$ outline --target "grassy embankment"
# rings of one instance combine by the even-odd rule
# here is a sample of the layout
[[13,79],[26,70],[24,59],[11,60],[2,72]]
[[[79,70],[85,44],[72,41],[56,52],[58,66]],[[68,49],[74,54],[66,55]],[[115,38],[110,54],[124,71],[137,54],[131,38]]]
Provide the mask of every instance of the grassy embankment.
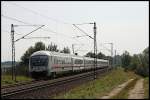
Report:
[[12,76],[10,75],[2,75],[1,78],[1,86],[13,84],[20,82],[31,81],[32,79],[28,77],[22,76],[17,76],[16,79],[17,81],[12,80]]
[[121,68],[118,68],[113,70],[105,76],[102,77],[102,78],[94,80],[95,81],[91,81],[78,87],[71,90],[65,94],[61,94],[54,97],[55,99],[59,98],[70,99],[93,99],[100,98],[108,93],[114,88],[119,85],[132,78],[136,78],[138,76],[136,75],[132,72],[123,72],[125,71]]
[[144,78],[144,99],[149,99],[149,77],[145,77],[147,78]]

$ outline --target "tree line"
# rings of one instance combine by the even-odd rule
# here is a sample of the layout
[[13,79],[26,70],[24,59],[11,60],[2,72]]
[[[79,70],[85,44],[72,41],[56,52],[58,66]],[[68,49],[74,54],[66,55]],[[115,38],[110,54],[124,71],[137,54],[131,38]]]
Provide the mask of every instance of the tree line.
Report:
[[140,75],[145,77],[148,76],[149,76],[149,47],[147,47],[147,48],[143,50],[143,52],[139,54],[135,54],[132,56],[128,53],[130,52],[125,51],[122,55],[121,57],[122,63],[122,67],[126,70],[124,71],[131,70]]
[[[121,55],[116,55],[113,57],[104,55],[104,54],[100,52],[96,55],[98,59],[105,59],[109,60],[110,64],[113,64],[113,67],[119,67],[117,66],[123,67],[125,71],[134,71],[135,73],[145,77],[149,76],[149,47],[148,47],[144,49],[142,53],[138,54],[134,54],[132,57],[128,51],[126,51]],[[94,58],[94,53],[90,52],[85,55],[85,56]]]

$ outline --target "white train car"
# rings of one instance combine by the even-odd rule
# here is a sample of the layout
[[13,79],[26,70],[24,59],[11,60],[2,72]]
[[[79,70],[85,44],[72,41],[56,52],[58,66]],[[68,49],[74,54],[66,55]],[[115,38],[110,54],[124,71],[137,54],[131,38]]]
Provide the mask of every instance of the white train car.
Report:
[[84,57],[84,61],[85,69],[92,69],[93,67],[94,62],[94,58]]
[[[43,51],[38,51],[33,53],[30,57],[29,62],[29,73],[34,77],[35,75],[35,77],[39,75],[44,74],[45,76],[49,76],[66,71],[74,71],[88,69],[92,69],[93,67],[94,62],[94,58],[84,57],[68,54],[61,53],[48,51],[41,50]],[[108,66],[109,62],[107,61],[109,60],[97,59],[97,66],[98,68],[106,66]]]
[[84,61],[83,57],[74,55],[72,56],[73,64],[73,71],[80,70],[84,69]]
[[98,59],[97,60],[97,67],[100,68],[108,67],[109,65],[109,61],[108,60]]

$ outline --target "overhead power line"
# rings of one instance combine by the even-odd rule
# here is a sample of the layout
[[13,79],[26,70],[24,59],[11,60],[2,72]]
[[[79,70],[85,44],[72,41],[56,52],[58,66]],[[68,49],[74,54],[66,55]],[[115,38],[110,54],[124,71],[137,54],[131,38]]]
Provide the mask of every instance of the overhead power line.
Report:
[[[24,9],[37,15],[39,15],[44,18],[55,21],[56,22],[63,23],[64,24],[68,24],[72,26],[72,24],[67,22],[61,21],[57,19],[52,18],[41,14],[38,12],[37,12],[25,7],[23,7],[17,4],[11,2],[10,4],[11,4]],[[51,32],[54,33],[58,33],[51,30],[47,30],[43,29],[45,31]],[[30,24],[28,23],[23,23],[26,24]],[[77,41],[76,38],[75,40]],[[15,20],[15,19],[14,18],[14,20]],[[21,22],[21,21],[20,20],[20,22]],[[72,38],[72,37],[71,36],[71,38]]]
[[28,39],[39,38],[45,38],[46,40],[46,38],[49,39],[51,38],[49,37],[27,37],[25,38],[21,38],[24,39]]
[[32,10],[28,8],[20,6],[20,5],[13,3],[11,3],[11,4],[24,9],[33,13],[37,15],[39,15],[44,18],[57,22],[65,24],[67,24],[71,25],[71,24],[67,22],[61,21],[57,19],[51,18],[53,17],[46,16],[38,12]]
[[74,25],[79,25],[90,24],[94,24],[92,23],[82,23],[80,24],[76,24]]
[[[26,22],[19,20],[15,18],[10,17],[8,16],[2,15],[2,17],[12,20],[25,24],[27,24],[25,26],[31,25],[31,23]],[[60,34],[60,33],[53,31],[49,29],[47,30],[46,28],[46,30],[42,28],[42,30],[49,32],[58,34],[59,36]],[[32,25],[35,26],[39,26],[37,25]],[[24,26],[23,24],[22,26]],[[20,26],[20,25],[19,24],[19,26]],[[70,36],[70,38],[71,38],[71,37]]]
[[108,51],[111,52],[111,50],[106,47],[102,44],[98,44],[100,45]]
[[[38,12],[32,10],[28,8],[20,6],[20,5],[13,3],[11,3],[11,4],[24,9],[37,15],[39,15],[44,18],[55,21],[56,22],[63,23],[64,24],[68,24],[72,26],[72,24],[67,22],[61,21],[50,17],[43,15]],[[53,33],[58,33],[51,30],[47,30],[43,29],[45,31],[49,31]]]
[[24,22],[15,18],[9,17],[10,16],[6,16],[2,14],[1,15],[1,16],[6,18],[12,20],[25,24],[30,24],[25,22]]
[[[5,30],[2,31],[4,32],[11,33],[9,31]],[[23,35],[15,32],[14,32],[14,34],[21,35]]]
[[25,35],[15,41],[16,42],[21,39],[30,34],[43,27],[45,25],[42,25],[42,26],[36,29]]
[[[48,31],[46,32],[54,33],[61,36],[70,38],[75,40],[79,43],[82,43],[80,42],[74,38],[72,37],[70,37],[66,35],[59,33],[49,29],[46,29],[40,28],[44,31]],[[32,24],[27,22],[21,21],[19,18],[19,20],[15,18],[7,16],[2,14],[2,18],[3,17],[7,19],[13,20],[24,24],[26,25],[30,25]],[[34,26],[34,25],[33,24],[33,26]]]
[[74,24],[72,25],[74,26],[79,30],[89,37],[93,39],[95,39],[89,35],[84,31],[78,27]]

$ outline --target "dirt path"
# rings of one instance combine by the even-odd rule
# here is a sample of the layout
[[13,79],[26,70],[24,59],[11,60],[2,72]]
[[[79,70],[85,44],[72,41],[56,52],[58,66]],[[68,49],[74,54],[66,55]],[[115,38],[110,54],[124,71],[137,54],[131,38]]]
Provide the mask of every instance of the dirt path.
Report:
[[144,95],[144,90],[143,85],[144,79],[139,79],[136,83],[136,84],[133,89],[129,91],[129,94],[128,99],[143,99]]
[[102,97],[101,99],[108,99],[116,95],[123,89],[132,81],[135,79],[131,79],[126,82],[113,89],[108,95]]

